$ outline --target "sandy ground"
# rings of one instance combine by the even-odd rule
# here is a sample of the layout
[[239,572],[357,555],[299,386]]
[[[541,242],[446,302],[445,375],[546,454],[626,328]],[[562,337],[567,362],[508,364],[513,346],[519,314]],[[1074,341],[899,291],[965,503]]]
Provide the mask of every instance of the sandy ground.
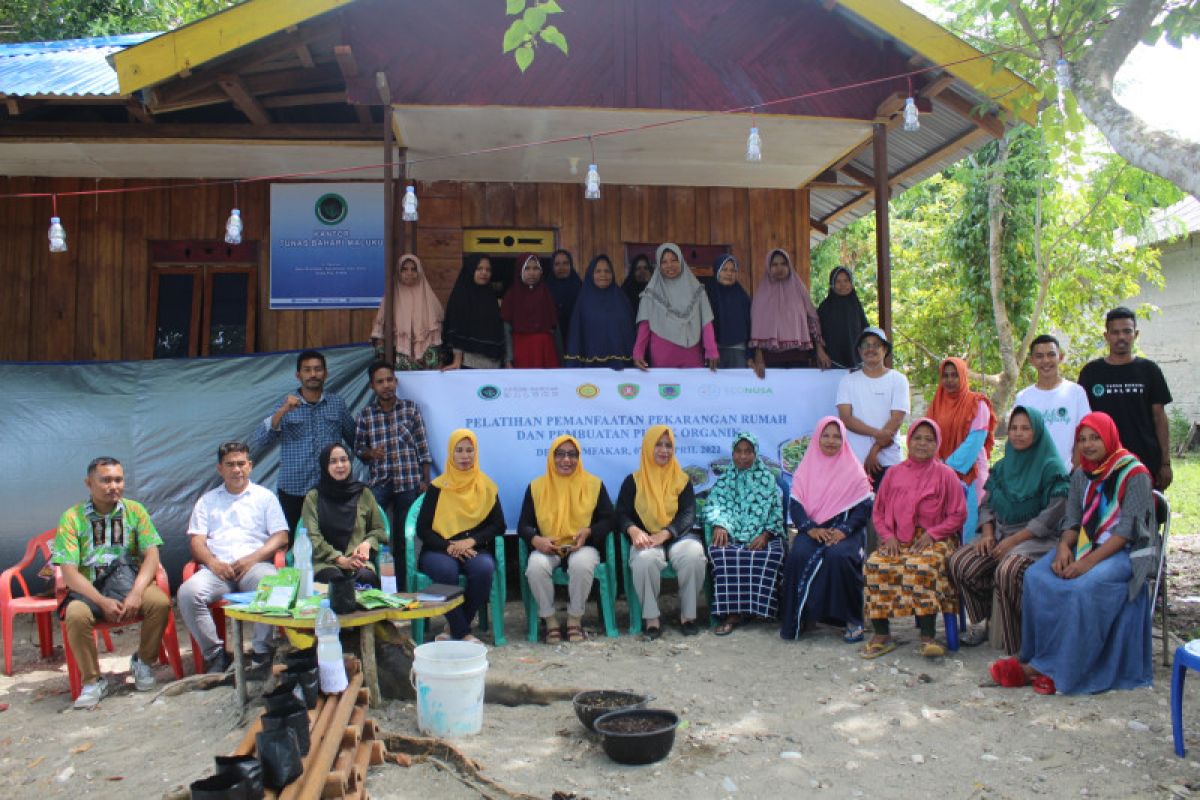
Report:
[[[592,798],[918,797],[933,790],[942,797],[1160,797],[1200,795],[1200,676],[1193,676],[1185,703],[1190,758],[1178,760],[1172,752],[1168,677],[1157,641],[1155,687],[1094,697],[1041,697],[1028,689],[1005,690],[988,686],[986,666],[997,654],[983,646],[930,662],[915,654],[916,631],[906,622],[894,626],[907,644],[876,662],[866,662],[831,629],[821,629],[796,644],[781,641],[774,627],[748,626],[727,637],[684,637],[673,629],[655,644],[626,636],[552,648],[523,641],[519,603],[508,607],[509,646],[490,650],[490,675],[547,687],[624,688],[656,694],[655,706],[676,710],[684,720],[669,759],[646,767],[622,767],[607,760],[597,739],[583,731],[568,702],[511,708],[487,705],[482,735],[458,741],[461,750],[484,765],[486,775],[512,789],[548,798],[556,791]],[[157,798],[209,773],[213,754],[228,752],[240,738],[229,687],[172,697],[133,693],[131,684],[90,713],[70,710],[65,666],[38,660],[34,629],[22,618],[16,633],[16,675],[0,678],[0,723],[0,798]],[[375,798],[475,798],[480,796],[434,766],[372,768],[367,786]],[[1200,573],[1200,537],[1176,539],[1175,598],[1200,595],[1194,576]],[[417,735],[414,707],[391,701],[374,715],[386,730]],[[125,680],[137,633],[131,628],[114,636],[117,653],[102,655],[102,667]],[[1174,603],[1178,620],[1194,629],[1200,614],[1199,596],[1195,603]],[[168,667],[158,667],[160,682],[172,677]]]

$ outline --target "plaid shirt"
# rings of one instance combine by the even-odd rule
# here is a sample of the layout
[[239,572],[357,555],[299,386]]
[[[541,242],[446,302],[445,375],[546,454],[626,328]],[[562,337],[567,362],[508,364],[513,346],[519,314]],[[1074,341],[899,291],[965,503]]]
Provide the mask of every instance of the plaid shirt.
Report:
[[411,400],[397,399],[391,412],[383,411],[377,397],[359,412],[354,440],[356,453],[361,453],[364,449],[384,448],[385,454],[382,459],[368,461],[371,486],[382,486],[392,481],[397,492],[418,488],[422,478],[421,464],[432,464],[432,458],[428,448],[423,420],[417,404]]
[[337,394],[326,391],[316,403],[309,403],[297,388],[295,395],[301,398],[301,405],[284,415],[277,430],[271,428],[271,417],[267,417],[255,432],[252,444],[256,451],[280,439],[280,468],[277,488],[285,493],[298,496],[304,495],[319,482],[319,453],[327,445],[340,442],[351,443],[354,438],[354,423],[342,398]]

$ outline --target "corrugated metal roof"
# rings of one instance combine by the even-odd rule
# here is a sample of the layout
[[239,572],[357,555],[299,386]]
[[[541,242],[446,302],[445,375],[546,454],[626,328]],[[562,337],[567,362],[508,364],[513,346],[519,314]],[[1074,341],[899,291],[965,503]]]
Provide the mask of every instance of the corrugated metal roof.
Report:
[[158,35],[154,32],[116,36],[0,45],[0,93],[9,96],[70,97],[120,95],[117,73],[107,60],[108,56]]

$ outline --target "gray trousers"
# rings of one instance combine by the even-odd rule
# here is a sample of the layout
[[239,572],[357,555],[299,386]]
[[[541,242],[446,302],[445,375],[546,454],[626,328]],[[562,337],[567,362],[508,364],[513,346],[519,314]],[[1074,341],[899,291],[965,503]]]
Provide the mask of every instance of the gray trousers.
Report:
[[[568,615],[572,617],[582,617],[594,580],[594,573],[600,561],[599,552],[593,547],[586,545],[569,555],[566,570],[569,578],[568,591],[569,596]],[[543,619],[555,615],[555,595],[552,577],[554,569],[563,561],[558,555],[547,555],[535,550],[530,553],[525,574],[532,594],[537,604],[539,617]]]
[[661,584],[661,571],[669,563],[678,575],[681,620],[696,620],[698,594],[703,586],[707,561],[703,545],[693,536],[688,536],[671,544],[668,557],[661,546],[648,548],[643,550],[631,549],[629,562],[633,586],[642,605],[642,616],[646,620],[660,617],[658,602]]
[[[217,656],[223,646],[208,606],[228,592],[256,590],[262,577],[275,574],[276,568],[271,562],[260,562],[252,567],[237,581],[226,581],[218,577],[206,567],[202,567],[180,586],[177,595],[177,603],[186,626],[200,648],[205,661]],[[256,623],[253,640],[253,650],[258,653],[270,652],[269,644],[273,626]]]

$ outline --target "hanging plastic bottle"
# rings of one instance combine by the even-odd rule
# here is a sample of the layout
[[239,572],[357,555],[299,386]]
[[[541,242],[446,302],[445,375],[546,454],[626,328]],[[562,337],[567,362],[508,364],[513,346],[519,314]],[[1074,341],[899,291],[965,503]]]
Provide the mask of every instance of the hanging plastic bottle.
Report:
[[340,625],[337,616],[331,608],[328,599],[322,599],[316,620],[315,630],[317,637],[317,655],[319,671],[320,689],[327,694],[342,692],[347,688],[348,683],[340,640]]
[[407,185],[403,201],[403,207],[402,220],[408,222],[414,222],[418,220],[418,203],[414,185]]
[[593,163],[589,165],[588,171],[586,176],[585,199],[590,200],[596,200],[600,199],[600,179],[597,165]]
[[379,555],[379,572],[381,583],[381,588],[384,592],[393,594],[398,591],[394,559],[389,546],[385,544],[381,548]]
[[298,599],[313,596],[313,588],[312,543],[306,532],[296,537],[293,549],[293,557],[294,567],[299,571],[300,579],[298,591]]
[[49,252],[65,252],[68,250],[65,230],[58,216],[51,216],[48,232],[49,246]]
[[905,131],[914,132],[920,129],[919,112],[914,99],[912,96],[905,99],[903,128]]
[[751,162],[758,162],[762,160],[761,143],[761,137],[757,126],[752,126],[747,139],[746,161]]
[[1060,93],[1071,89],[1071,72],[1069,63],[1066,59],[1061,57],[1056,61],[1055,72],[1055,79],[1057,87]]
[[243,223],[241,218],[239,209],[233,208],[225,226],[225,243],[234,245],[242,243]]

